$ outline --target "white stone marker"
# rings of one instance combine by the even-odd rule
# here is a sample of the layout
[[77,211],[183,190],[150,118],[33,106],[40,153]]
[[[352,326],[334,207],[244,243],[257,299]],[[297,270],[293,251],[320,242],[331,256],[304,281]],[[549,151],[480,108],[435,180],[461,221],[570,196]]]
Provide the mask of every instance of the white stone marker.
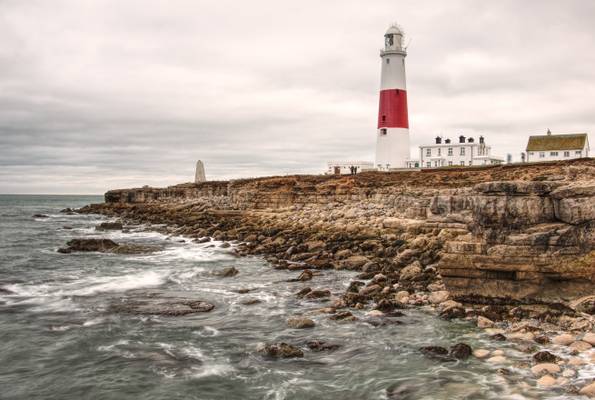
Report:
[[196,164],[195,181],[195,183],[199,183],[207,181],[206,180],[204,166],[202,161],[198,160]]

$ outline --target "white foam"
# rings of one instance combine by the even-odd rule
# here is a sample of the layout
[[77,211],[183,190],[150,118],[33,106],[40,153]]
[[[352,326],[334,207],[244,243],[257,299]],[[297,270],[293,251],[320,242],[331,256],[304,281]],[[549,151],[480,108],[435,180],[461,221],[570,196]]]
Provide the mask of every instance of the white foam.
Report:
[[62,293],[68,295],[87,296],[94,295],[99,293],[114,292],[120,292],[134,289],[160,286],[167,280],[167,274],[153,271],[145,271],[140,273],[121,276],[112,276],[89,279],[89,284],[85,287],[64,293]]
[[215,328],[208,326],[203,326],[201,330],[192,332],[195,334],[202,337],[214,337],[220,335],[220,331]]
[[212,364],[208,365],[204,365],[200,367],[195,367],[191,368],[197,372],[190,374],[190,378],[198,379],[210,376],[223,376],[228,375],[235,371],[235,368],[228,364]]

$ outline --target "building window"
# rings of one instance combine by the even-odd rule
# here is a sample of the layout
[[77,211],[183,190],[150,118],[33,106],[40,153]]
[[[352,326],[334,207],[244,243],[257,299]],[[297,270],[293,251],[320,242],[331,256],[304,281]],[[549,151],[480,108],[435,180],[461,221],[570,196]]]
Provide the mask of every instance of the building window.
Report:
[[387,129],[385,128],[381,129],[380,130],[380,134],[382,135],[386,135],[387,133]]
[[439,162],[437,161],[435,161],[434,164],[435,167],[438,167],[439,166]]
[[432,149],[428,148],[426,150],[426,156],[431,156],[431,150]]
[[532,156],[534,155],[534,152],[529,152],[529,155]]
[[558,152],[556,151],[557,152],[552,151],[551,153],[550,151],[550,156],[558,156]]
[[564,157],[570,157],[570,152],[568,151],[564,151]]
[[575,151],[575,155],[581,156],[582,155],[582,151]]
[[460,149],[460,155],[463,156],[465,155],[465,149],[466,148],[462,147]]
[[448,148],[448,156],[452,156],[453,154],[453,148]]
[[465,162],[463,161],[461,161],[460,164],[461,166],[465,166]]
[[427,162],[426,165],[428,168],[431,167],[431,162]]
[[468,162],[469,166],[473,165],[472,164],[472,161],[471,160]]
[[386,64],[390,64],[390,60],[388,57],[386,60]]
[[439,147],[437,150],[437,155],[440,156],[441,156],[441,150]]
[[384,115],[382,115],[382,122],[385,122],[386,120],[386,116]]
[[453,165],[453,162],[452,161],[448,161],[448,165],[451,166]]
[[540,158],[544,158],[545,156],[545,152],[540,152],[539,155]]
[[417,162],[415,162],[415,168],[418,168],[419,167],[419,163]]

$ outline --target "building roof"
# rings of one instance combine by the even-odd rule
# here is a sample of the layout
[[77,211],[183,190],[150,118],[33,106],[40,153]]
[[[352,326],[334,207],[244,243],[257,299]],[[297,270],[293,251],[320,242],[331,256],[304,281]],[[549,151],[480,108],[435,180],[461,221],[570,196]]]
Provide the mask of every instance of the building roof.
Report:
[[395,23],[390,26],[386,32],[386,35],[391,34],[403,35],[403,32],[401,28]]
[[527,144],[526,151],[538,151],[561,150],[568,150],[583,149],[587,141],[587,133],[578,133],[576,134],[558,134],[538,135],[530,136]]

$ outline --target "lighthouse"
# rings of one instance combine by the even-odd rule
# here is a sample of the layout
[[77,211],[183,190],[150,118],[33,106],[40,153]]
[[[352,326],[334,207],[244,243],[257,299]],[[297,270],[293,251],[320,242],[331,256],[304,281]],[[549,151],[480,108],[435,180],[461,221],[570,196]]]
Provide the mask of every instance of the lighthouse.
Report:
[[405,65],[406,49],[403,45],[403,32],[396,24],[389,27],[384,36],[385,41],[384,47],[380,52],[381,62],[381,79],[377,130],[376,153],[375,165],[377,169],[385,171],[394,168],[405,168],[406,161],[409,157],[409,131],[406,84]]

